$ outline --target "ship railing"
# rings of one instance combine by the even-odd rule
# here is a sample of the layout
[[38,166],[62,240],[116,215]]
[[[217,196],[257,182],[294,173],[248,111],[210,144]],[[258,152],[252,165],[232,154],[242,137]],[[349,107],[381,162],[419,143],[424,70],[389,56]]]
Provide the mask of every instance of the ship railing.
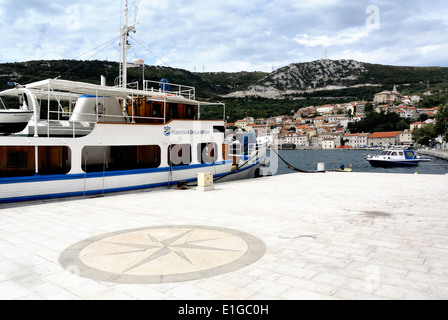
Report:
[[191,100],[195,100],[196,94],[196,89],[193,87],[165,82],[161,82],[146,80],[142,83],[144,83],[144,91],[155,93],[162,93],[186,98]]
[[[49,137],[57,132],[64,132],[66,135],[70,134],[74,138],[80,134],[85,135],[92,131],[96,124],[99,123],[137,123],[137,120],[150,121],[164,121],[164,118],[156,117],[147,117],[115,115],[102,115],[97,113],[93,114],[87,113],[79,113],[75,114],[82,117],[95,119],[94,121],[90,120],[83,121],[79,120],[74,121],[69,119],[73,113],[65,109],[62,111],[49,111],[47,121],[47,136]],[[55,114],[57,119],[51,119],[50,114]]]
[[96,123],[97,122],[82,121],[58,120],[47,119],[47,123],[46,134],[48,137],[53,136],[71,136],[74,138],[81,135],[83,136],[86,135],[92,131]]

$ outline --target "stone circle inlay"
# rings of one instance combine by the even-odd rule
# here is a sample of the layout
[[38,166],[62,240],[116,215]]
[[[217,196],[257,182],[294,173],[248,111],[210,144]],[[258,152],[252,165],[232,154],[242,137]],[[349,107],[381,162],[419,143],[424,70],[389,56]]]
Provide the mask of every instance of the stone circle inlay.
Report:
[[247,233],[231,229],[197,226],[161,226],[127,230],[103,235],[82,241],[66,249],[61,255],[59,260],[64,269],[83,277],[105,282],[145,284],[166,283],[189,281],[215,276],[235,271],[245,267],[259,260],[264,254],[266,250],[264,243],[259,239]]

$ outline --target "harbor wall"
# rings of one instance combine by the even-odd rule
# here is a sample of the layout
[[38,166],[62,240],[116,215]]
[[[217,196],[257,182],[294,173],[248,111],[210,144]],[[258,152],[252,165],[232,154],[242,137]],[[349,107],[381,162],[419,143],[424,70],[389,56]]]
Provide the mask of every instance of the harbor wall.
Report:
[[438,158],[448,161],[448,151],[432,150],[425,149],[421,149],[417,151],[419,152],[417,153]]

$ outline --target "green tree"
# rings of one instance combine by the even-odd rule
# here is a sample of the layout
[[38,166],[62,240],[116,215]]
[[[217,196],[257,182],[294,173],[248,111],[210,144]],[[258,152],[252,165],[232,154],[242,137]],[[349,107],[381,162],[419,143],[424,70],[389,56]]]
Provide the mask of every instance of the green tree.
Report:
[[398,131],[402,131],[410,128],[410,120],[401,118],[397,113],[388,113],[381,111],[380,113],[374,112],[367,113],[365,120],[358,122],[351,122],[348,126],[348,130],[353,133],[368,132],[381,132]]
[[437,135],[442,135],[444,140],[448,143],[448,106],[442,106],[444,107],[440,107],[438,111],[436,116],[436,120],[435,131]]
[[371,103],[367,103],[364,108],[364,112],[367,113],[373,112],[374,108],[373,109],[373,104]]
[[436,127],[434,124],[430,124],[418,129],[413,130],[413,140],[419,144],[422,145],[429,145],[430,141],[430,140],[434,140],[438,135],[436,132]]
[[425,121],[429,119],[429,116],[426,114],[421,114],[417,120],[418,121],[424,122]]

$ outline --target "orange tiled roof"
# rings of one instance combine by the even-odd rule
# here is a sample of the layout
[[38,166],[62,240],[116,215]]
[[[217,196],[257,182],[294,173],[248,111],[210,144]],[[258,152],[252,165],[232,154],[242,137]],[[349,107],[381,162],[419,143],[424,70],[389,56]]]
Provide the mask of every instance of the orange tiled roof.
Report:
[[378,132],[374,133],[369,137],[370,139],[379,138],[393,138],[397,136],[401,133],[401,131],[398,131],[394,132]]

